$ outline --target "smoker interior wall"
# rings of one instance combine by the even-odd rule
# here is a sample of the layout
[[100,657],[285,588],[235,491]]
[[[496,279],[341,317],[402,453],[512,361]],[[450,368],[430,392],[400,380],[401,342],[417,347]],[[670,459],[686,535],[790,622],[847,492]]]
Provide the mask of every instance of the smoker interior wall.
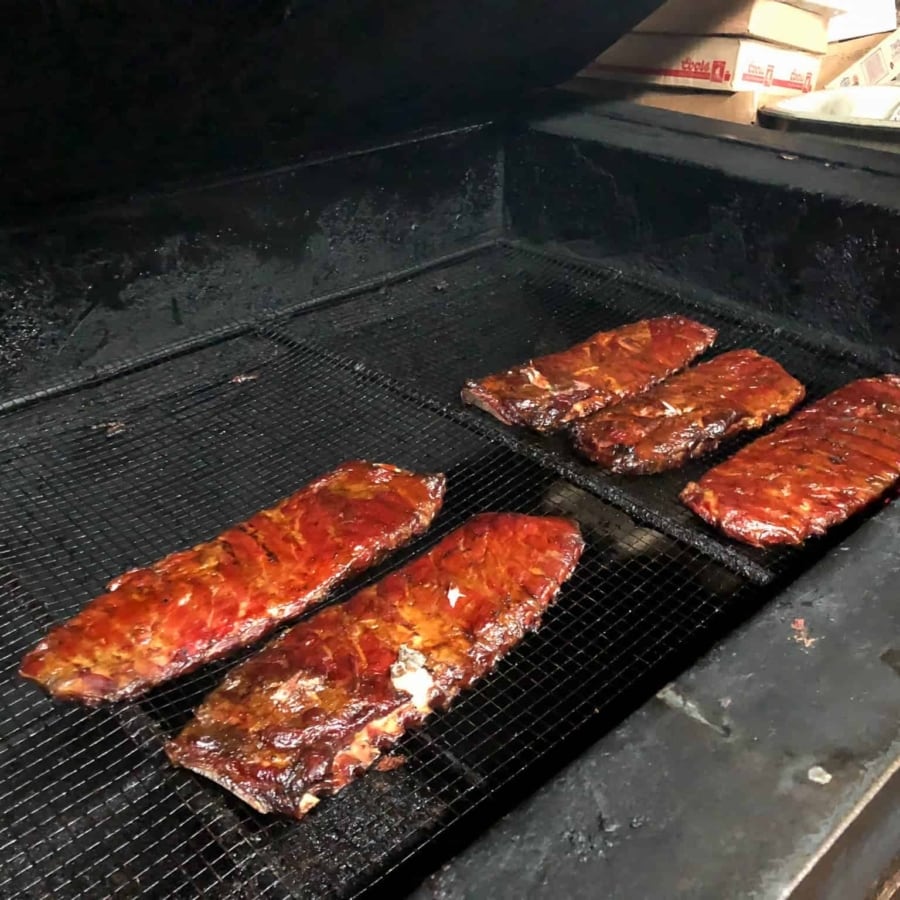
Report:
[[501,223],[500,138],[491,128],[479,128],[316,165],[294,168],[238,182],[161,197],[103,213],[67,219],[0,236],[0,398],[73,373],[146,352],[252,315],[272,311],[388,271],[393,271],[452,252],[499,233]]
[[501,0],[442,3],[358,0],[243,0],[236,2],[165,0],[0,0],[4,25],[0,39],[0,114],[7,139],[0,154],[0,211],[127,191],[166,179],[296,159],[300,152],[355,146],[367,138],[501,109],[530,90],[565,80],[660,4],[660,0]]
[[0,235],[0,397],[180,340],[241,318],[273,310],[460,249],[501,233],[504,203],[508,231],[536,242],[587,242],[595,252],[674,276],[679,280],[858,341],[900,350],[900,318],[894,312],[900,285],[900,217],[889,209],[767,183],[763,177],[740,178],[710,164],[704,166],[596,141],[577,140],[532,130],[512,135],[485,126],[216,186],[165,195],[86,216],[64,218]]
[[[507,213],[512,230],[534,241],[589,242],[600,255],[631,256],[637,264],[780,316],[791,318],[848,339],[900,353],[900,213],[894,210],[768,183],[763,177],[741,178],[717,168],[714,156],[704,165],[591,141],[531,132],[510,141],[507,158]],[[834,171],[835,187],[840,185],[840,168]]]

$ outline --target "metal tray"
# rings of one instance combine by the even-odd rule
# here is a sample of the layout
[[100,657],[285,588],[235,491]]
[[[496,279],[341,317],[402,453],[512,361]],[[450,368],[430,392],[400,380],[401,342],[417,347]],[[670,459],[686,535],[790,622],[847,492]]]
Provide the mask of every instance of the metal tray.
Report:
[[876,148],[897,151],[900,147],[900,85],[872,85],[847,87],[813,92],[772,102],[759,110],[760,121],[764,126],[780,130],[807,132],[833,136]]

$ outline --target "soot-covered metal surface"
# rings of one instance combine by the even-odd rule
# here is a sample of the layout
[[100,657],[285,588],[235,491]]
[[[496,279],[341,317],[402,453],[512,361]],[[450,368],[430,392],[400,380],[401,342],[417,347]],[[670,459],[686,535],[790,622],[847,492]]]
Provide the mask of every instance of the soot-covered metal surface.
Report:
[[896,871],[896,849],[900,840],[896,790],[885,786],[900,761],[900,608],[893,602],[900,565],[895,548],[900,537],[900,509],[895,505],[865,523],[815,566],[641,709],[596,742],[556,776],[425,881],[413,900],[467,900],[472,897],[592,900],[663,897],[675,900],[842,900],[877,897],[881,878]]
[[[79,329],[59,344],[42,345],[47,320],[28,334],[20,360],[40,350],[42,362],[8,385],[0,447],[0,800],[0,895],[83,896],[348,896],[433,868],[456,835],[470,835],[516,798],[637,705],[774,591],[749,584],[776,576],[782,585],[823,550],[762,559],[704,529],[675,503],[675,481],[639,484],[597,475],[557,444],[506,429],[456,402],[460,381],[584,337],[584,330],[651,313],[677,311],[712,318],[728,341],[747,341],[777,358],[818,392],[866,371],[864,364],[809,340],[809,332],[780,332],[725,308],[590,264],[501,244],[355,291],[261,329],[249,327],[90,381],[93,369],[213,326],[200,302],[190,317],[148,337],[106,303],[113,341],[95,351]],[[357,454],[450,473],[450,496],[433,532],[386,564],[393,567],[478,509],[513,509],[574,515],[590,544],[583,564],[546,622],[482,685],[399,747],[407,763],[393,772],[373,772],[299,824],[257,816],[217,787],[168,766],[160,746],[231,663],[225,661],[154,693],[140,702],[96,712],[54,704],[15,675],[18,660],[48,626],[72,613],[113,574],[205,537],[283,495],[326,467]],[[467,204],[459,231],[431,227],[421,244],[409,239],[418,214],[375,231],[373,259],[357,258],[354,205],[341,206],[334,259],[312,229],[293,240],[296,193],[271,204],[288,218],[262,216],[260,238],[281,234],[284,262],[300,251],[322,276],[297,288],[304,297],[456,249],[498,230],[499,166],[495,155],[484,169],[449,164],[444,225],[458,220],[460,188]],[[297,300],[282,294],[310,269],[288,268],[269,294],[263,256],[244,259],[251,299],[242,314],[277,311]],[[217,254],[254,246],[242,231],[197,260],[194,272],[211,275],[224,319],[243,297]],[[136,271],[135,286],[149,289],[151,323],[190,266],[190,253],[169,273]],[[519,226],[530,177],[527,163],[507,192],[507,208]],[[679,811],[693,801],[681,789],[694,754],[688,744],[669,800]],[[16,404],[46,374],[71,378],[61,390]],[[598,222],[587,214],[553,237],[593,238]],[[778,669],[811,685],[839,668],[840,651],[820,673]],[[795,634],[772,603],[762,618],[789,642]],[[647,208],[620,190],[624,212],[633,211],[638,243]],[[360,197],[371,196],[379,161],[361,163]],[[56,296],[79,303],[85,283],[60,279]],[[399,206],[417,195],[426,214],[431,200],[403,179]],[[65,232],[57,257],[68,272],[75,225]],[[214,201],[199,218],[205,241],[219,217]],[[801,320],[812,321],[806,283],[797,295]],[[668,723],[654,719],[643,738],[657,744]],[[814,583],[800,603],[799,616],[822,596]],[[109,219],[92,238],[101,250],[115,223]],[[756,766],[758,746],[748,726],[748,766]],[[592,153],[568,158],[573,167],[597,162]],[[78,352],[48,366],[59,345]],[[250,195],[239,218],[263,209]],[[487,170],[494,188],[485,196],[478,185]],[[744,834],[745,818],[734,814],[735,834]],[[111,273],[131,251],[113,253]],[[768,633],[747,652],[773,645]],[[108,297],[136,297],[112,285]],[[836,648],[843,642],[839,623],[831,630]],[[627,771],[644,783],[635,761]]]
[[[536,781],[559,753],[640,703],[735,619],[747,615],[767,594],[697,550],[601,502],[575,480],[619,500],[599,479],[578,477],[557,447],[538,447],[457,406],[452,395],[459,380],[531,351],[534,333],[549,347],[583,329],[657,310],[677,300],[608,272],[501,245],[383,287],[379,304],[366,304],[364,294],[271,326],[211,342],[209,346],[96,383],[85,383],[5,414],[0,483],[3,717],[0,721],[3,809],[0,833],[9,850],[0,866],[0,892],[91,897],[103,885],[120,896],[188,896],[213,889],[221,896],[352,896],[437,859],[444,842],[479,812],[501,807],[507,786]],[[140,702],[94,711],[55,704],[16,675],[17,660],[51,623],[73,614],[111,575],[207,537],[343,460],[360,456],[449,474],[447,506],[430,533],[386,563],[388,569],[436,540],[471,514],[488,508],[564,514],[579,520],[589,545],[583,561],[541,630],[524,641],[488,679],[398,747],[406,764],[393,772],[371,772],[298,823],[259,816],[217,787],[166,765],[161,746],[232,663],[227,660],[156,691]],[[675,504],[668,481],[640,500],[669,523]],[[509,344],[494,343],[498,328],[517,314],[532,331],[509,329]],[[754,334],[722,319],[723,342]],[[784,340],[779,347],[796,362],[805,351]],[[423,328],[417,344],[409,329],[413,307]],[[309,324],[324,343],[311,345],[300,335]],[[399,363],[395,352],[403,339],[409,346],[409,363]]]
[[531,242],[590,242],[594,255],[629,257],[645,272],[666,273],[696,288],[703,287],[747,306],[851,341],[896,362],[900,353],[900,331],[894,305],[900,276],[900,211],[896,186],[900,170],[896,155],[867,152],[812,138],[790,140],[759,129],[681,116],[661,110],[603,108],[548,116],[532,132],[514,137],[507,145],[506,207],[512,233]]
[[38,227],[0,233],[0,397],[21,394],[42,384],[197,337],[220,325],[269,314],[324,292],[343,289],[373,275],[414,265],[496,235],[500,227],[500,168],[498,135],[490,127],[473,127],[315,164],[300,165],[240,180],[142,199],[129,205],[40,223]]

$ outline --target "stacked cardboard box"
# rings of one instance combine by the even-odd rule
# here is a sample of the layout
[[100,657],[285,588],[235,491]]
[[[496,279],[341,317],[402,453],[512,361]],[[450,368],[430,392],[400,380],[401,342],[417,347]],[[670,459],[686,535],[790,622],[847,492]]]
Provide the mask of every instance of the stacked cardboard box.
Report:
[[829,43],[842,42],[859,38],[863,38],[876,34],[894,31],[898,25],[896,0],[856,0],[847,5],[847,12],[836,15],[829,21],[828,37]]
[[[839,0],[671,0],[600,56],[580,74],[579,89],[590,90],[584,79],[632,85],[620,91],[635,101],[738,122],[753,122],[758,105],[770,94],[785,95],[814,89],[826,48],[829,18],[840,9]],[[646,86],[637,92],[634,85]]]
[[811,90],[817,79],[821,56],[827,48],[828,19],[822,9],[775,0],[671,0],[605,52],[584,71],[584,76],[641,83],[734,92],[767,90],[776,93],[791,93]]
[[[641,104],[746,124],[754,123],[758,107],[780,96],[840,85],[883,83],[900,73],[900,32],[866,36],[866,29],[896,25],[882,8],[886,0],[670,0],[594,61],[568,87],[606,99],[626,99]],[[832,44],[834,34],[853,34],[855,39]]]
[[870,35],[829,45],[829,51],[823,61],[820,73],[819,88],[829,89],[843,87],[873,85],[895,82],[900,84],[900,28],[885,34]]
[[833,17],[829,23],[829,48],[821,66],[818,87],[824,89],[882,84],[900,81],[900,31],[898,27],[897,0],[856,0],[846,13]]

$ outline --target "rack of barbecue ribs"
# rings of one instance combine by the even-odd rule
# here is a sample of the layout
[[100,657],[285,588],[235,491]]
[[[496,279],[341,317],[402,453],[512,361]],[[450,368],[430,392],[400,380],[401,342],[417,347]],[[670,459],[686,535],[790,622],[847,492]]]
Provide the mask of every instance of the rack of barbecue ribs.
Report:
[[642,392],[686,366],[714,343],[717,331],[677,314],[640,321],[600,333],[564,351],[532,360],[503,372],[465,383],[461,396],[464,402],[479,407],[507,425],[523,425],[541,432],[554,432],[568,423]]
[[806,408],[767,435],[758,439],[684,488],[681,498],[696,514],[731,537],[753,545],[800,544],[809,537],[819,535],[875,501],[900,480],[900,376],[886,375],[852,382]]
[[23,660],[20,674],[37,682],[56,697],[94,703],[130,698],[259,639],[281,623],[299,615],[350,575],[360,572],[427,529],[440,508],[445,488],[444,475],[419,475],[389,465],[354,460],[317,479],[273,507],[262,511],[213,539],[117,577],[74,618],[56,627]]
[[608,470],[622,474],[652,474],[675,468],[714,449],[727,439],[739,433],[759,429],[772,419],[787,414],[804,398],[805,388],[776,362],[749,348],[725,353],[673,376],[645,393],[575,422],[570,426],[573,443],[579,453]]
[[179,736],[166,746],[170,759],[224,786],[257,810],[301,817],[325,795],[337,792],[371,764],[406,732],[487,673],[539,620],[577,564],[584,545],[577,526],[566,519],[489,512],[474,517],[428,551],[342,604],[329,607],[295,626],[227,675],[223,684],[209,695]]

